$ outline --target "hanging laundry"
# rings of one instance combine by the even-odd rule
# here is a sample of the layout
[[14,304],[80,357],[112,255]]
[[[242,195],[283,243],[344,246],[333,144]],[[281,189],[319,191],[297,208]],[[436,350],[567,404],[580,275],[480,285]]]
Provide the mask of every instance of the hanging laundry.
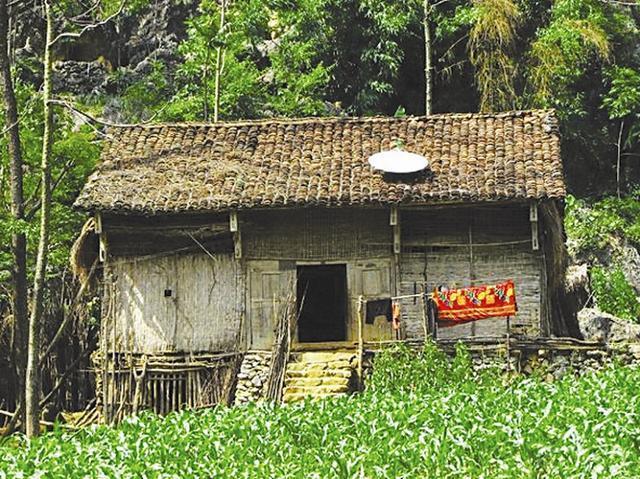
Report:
[[439,324],[444,327],[471,321],[496,317],[507,317],[514,316],[517,311],[517,307],[514,282],[511,280],[495,285],[436,291],[432,294],[437,307]]
[[390,323],[392,320],[391,311],[392,307],[392,303],[390,298],[384,298],[386,299],[368,300],[366,302],[366,307],[365,324],[374,324],[376,318],[382,316],[386,318]]
[[401,309],[400,304],[398,301],[394,301],[392,305],[392,325],[393,329],[397,331],[400,329],[401,321]]

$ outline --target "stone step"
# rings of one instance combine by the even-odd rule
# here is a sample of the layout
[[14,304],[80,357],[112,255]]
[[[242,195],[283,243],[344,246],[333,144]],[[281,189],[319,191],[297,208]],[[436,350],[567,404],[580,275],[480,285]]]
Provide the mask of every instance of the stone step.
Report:
[[298,362],[311,363],[341,361],[345,361],[350,362],[355,356],[354,352],[334,351],[311,351],[309,352],[305,352],[293,353],[291,356],[292,361]]
[[348,385],[335,385],[305,386],[285,386],[283,393],[285,395],[293,393],[297,393],[306,394],[312,396],[319,394],[325,394],[330,393],[334,394],[339,393],[347,393],[349,389]]
[[312,370],[342,369],[347,369],[352,367],[350,362],[345,360],[335,360],[337,361],[317,362],[289,362],[287,369],[291,371]]
[[304,369],[293,370],[288,367],[286,375],[287,378],[330,378],[350,378],[354,375],[353,370],[345,368],[343,369],[314,369],[310,370]]
[[301,377],[294,377],[296,378],[287,377],[285,380],[285,386],[300,387],[332,386],[339,386],[348,387],[350,382],[350,378],[344,377],[319,377],[315,378]]
[[318,398],[330,397],[350,393],[351,380],[354,374],[355,358],[353,351],[307,351],[293,353],[288,364],[285,379],[285,387],[283,391],[283,402],[292,402],[304,399],[305,397]]

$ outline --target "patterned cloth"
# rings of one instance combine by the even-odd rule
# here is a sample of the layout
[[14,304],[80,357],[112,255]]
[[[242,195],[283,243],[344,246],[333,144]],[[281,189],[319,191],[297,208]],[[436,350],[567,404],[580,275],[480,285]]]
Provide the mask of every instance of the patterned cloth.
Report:
[[457,324],[465,322],[496,317],[514,316],[517,311],[514,281],[510,280],[500,284],[489,286],[482,286],[440,291],[435,291],[433,297],[438,309],[438,322],[444,322],[444,326]]

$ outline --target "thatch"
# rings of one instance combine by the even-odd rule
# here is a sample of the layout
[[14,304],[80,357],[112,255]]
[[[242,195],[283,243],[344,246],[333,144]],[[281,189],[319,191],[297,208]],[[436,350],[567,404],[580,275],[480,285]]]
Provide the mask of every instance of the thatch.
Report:
[[[557,120],[552,110],[537,110],[490,114],[445,114],[426,117],[390,118],[336,118],[242,122],[201,125],[181,124],[111,128],[101,161],[75,204],[85,210],[124,213],[159,214],[182,212],[208,212],[247,208],[321,206],[350,206],[447,203],[456,202],[563,198],[565,193]],[[366,159],[375,152],[393,148],[399,139],[406,150],[426,156],[431,164],[427,172],[416,175],[386,175],[369,167]]]
[[75,277],[79,279],[80,284],[85,284],[90,278],[92,269],[98,257],[99,251],[99,238],[95,231],[95,220],[92,218],[85,222],[79,236],[74,243],[71,250],[70,257],[71,268]]

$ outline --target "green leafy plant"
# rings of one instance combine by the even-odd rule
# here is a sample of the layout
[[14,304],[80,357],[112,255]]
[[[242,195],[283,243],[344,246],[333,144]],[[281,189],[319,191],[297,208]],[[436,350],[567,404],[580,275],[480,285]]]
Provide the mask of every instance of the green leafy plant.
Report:
[[[59,276],[69,262],[69,250],[84,220],[84,215],[73,209],[72,204],[99,156],[100,147],[96,142],[94,130],[86,125],[78,127],[69,113],[61,109],[56,116],[57,126],[53,151],[55,162],[53,166],[54,187],[53,192],[54,204],[51,217],[52,231],[48,277]],[[37,243],[39,223],[39,206],[37,190],[39,188],[38,163],[41,152],[43,112],[39,95],[32,86],[19,82],[16,86],[16,94],[22,110],[21,131],[25,169],[26,220],[17,223],[11,219],[9,212],[10,199],[6,176],[0,175],[0,246],[0,302],[6,298],[12,265],[10,250],[12,232],[18,229],[25,231],[29,240],[29,267],[35,262],[35,247]],[[9,161],[6,146],[6,138],[0,139],[0,171],[7,171]]]
[[634,290],[625,277],[624,273],[618,268],[611,270],[606,270],[600,267],[594,267],[591,271],[591,285],[597,305],[604,311],[624,319],[640,322],[640,302]]
[[640,395],[636,394],[640,375],[639,368],[617,366],[578,377],[571,375],[550,384],[537,377],[518,377],[507,383],[491,373],[470,374],[468,354],[460,346],[455,359],[448,358],[430,344],[423,351],[395,348],[376,357],[371,387],[360,395],[282,406],[266,403],[173,413],[164,418],[147,413],[128,419],[117,427],[98,426],[72,432],[59,428],[27,444],[17,435],[0,445],[0,478],[35,477],[44,472],[47,477],[166,478],[238,477],[343,478],[374,477],[378,478],[419,477],[476,478],[635,477],[640,467],[637,445],[640,434]]
[[610,244],[613,236],[618,235],[636,245],[640,245],[640,199],[636,194],[621,198],[609,197],[591,203],[581,200],[569,195],[566,202],[565,221],[565,227],[571,245],[577,254],[584,254],[604,249]]

